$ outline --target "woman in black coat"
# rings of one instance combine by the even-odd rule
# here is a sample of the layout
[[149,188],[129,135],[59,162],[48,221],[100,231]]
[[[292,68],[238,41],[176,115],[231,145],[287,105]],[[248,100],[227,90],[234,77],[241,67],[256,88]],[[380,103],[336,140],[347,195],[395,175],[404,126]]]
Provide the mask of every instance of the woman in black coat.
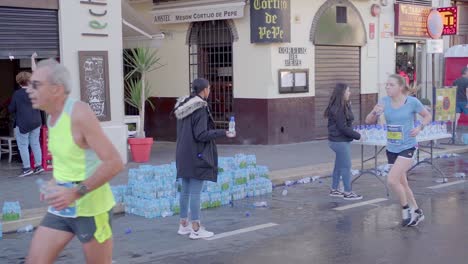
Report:
[[[204,181],[217,181],[218,165],[218,157],[216,145],[214,139],[221,137],[235,137],[235,133],[229,133],[228,131],[220,129],[215,129],[215,125],[206,100],[209,96],[210,92],[210,83],[205,79],[200,78],[193,81],[192,88],[192,95],[178,100],[175,106],[174,112],[177,119],[177,136],[176,157],[177,177],[182,179],[182,190],[180,198],[180,221],[178,234],[183,235],[190,235],[191,239],[207,238],[213,236],[214,232],[209,232],[200,225],[200,196]],[[188,220],[189,201],[190,201],[191,227]]]
[[[351,157],[350,142],[354,139],[359,140],[361,135],[357,132],[353,130],[352,125],[354,120],[354,116],[351,109],[350,98],[350,89],[347,84],[338,83],[335,88],[330,99],[329,104],[325,111],[324,115],[328,120],[328,131],[329,147],[335,152],[336,156],[334,168],[332,176],[332,187],[330,192],[330,196],[335,197],[342,197],[346,200],[357,200],[362,199],[362,196],[354,193],[351,189]],[[344,192],[341,192],[338,188],[340,178],[343,180]]]

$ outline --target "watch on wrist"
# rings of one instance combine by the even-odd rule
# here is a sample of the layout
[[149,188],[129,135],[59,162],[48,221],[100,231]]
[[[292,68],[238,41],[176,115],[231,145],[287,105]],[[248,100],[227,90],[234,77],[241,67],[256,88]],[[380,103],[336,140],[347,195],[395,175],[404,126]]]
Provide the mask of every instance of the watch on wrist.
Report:
[[87,194],[89,190],[87,186],[81,183],[77,186],[77,193],[81,196],[83,196]]
[[420,125],[420,130],[422,131],[424,128],[425,126],[422,122]]

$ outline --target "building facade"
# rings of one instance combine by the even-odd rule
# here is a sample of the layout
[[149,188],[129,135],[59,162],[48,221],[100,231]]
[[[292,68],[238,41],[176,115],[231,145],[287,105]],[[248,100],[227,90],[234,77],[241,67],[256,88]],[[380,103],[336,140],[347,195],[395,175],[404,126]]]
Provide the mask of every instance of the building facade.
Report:
[[[199,76],[210,80],[212,95],[210,102],[214,118],[219,128],[225,128],[230,116],[235,116],[238,134],[234,142],[240,144],[275,144],[299,142],[326,138],[326,123],[323,114],[334,86],[338,82],[345,82],[351,87],[351,100],[357,123],[361,121],[381,96],[385,95],[385,83],[389,75],[394,73],[403,62],[412,84],[419,86],[419,97],[432,98],[431,56],[426,52],[426,42],[425,21],[411,24],[411,19],[424,15],[434,6],[451,5],[450,1],[400,1],[342,0],[246,1],[221,1],[200,0],[196,1],[134,1],[135,10],[153,15],[153,22],[165,36],[159,47],[159,53],[166,66],[151,74],[150,82],[154,88],[152,100],[157,109],[147,114],[147,134],[158,140],[174,140],[176,135],[176,121],[170,114],[177,98],[189,94],[191,81]],[[436,55],[435,60],[436,83],[440,83],[444,56]],[[451,39],[445,35],[446,49]]]

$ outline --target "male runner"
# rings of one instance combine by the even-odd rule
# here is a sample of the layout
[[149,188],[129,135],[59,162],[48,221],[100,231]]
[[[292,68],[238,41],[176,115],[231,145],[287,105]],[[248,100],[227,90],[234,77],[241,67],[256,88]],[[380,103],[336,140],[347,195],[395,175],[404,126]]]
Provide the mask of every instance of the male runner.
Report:
[[112,263],[112,251],[113,247],[111,221],[112,208],[115,202],[108,182],[123,169],[123,164],[118,152],[104,133],[97,118],[87,104],[73,99],[69,97],[71,89],[71,76],[65,67],[54,60],[50,59],[39,62],[31,78],[31,86],[28,91],[33,107],[45,111],[49,116],[48,122],[49,130],[49,141],[48,145],[53,157],[53,180],[41,192],[41,199],[46,200],[49,205],[48,211],[33,237],[26,263],[53,263],[65,246],[76,236],[82,244],[85,257],[87,263]]

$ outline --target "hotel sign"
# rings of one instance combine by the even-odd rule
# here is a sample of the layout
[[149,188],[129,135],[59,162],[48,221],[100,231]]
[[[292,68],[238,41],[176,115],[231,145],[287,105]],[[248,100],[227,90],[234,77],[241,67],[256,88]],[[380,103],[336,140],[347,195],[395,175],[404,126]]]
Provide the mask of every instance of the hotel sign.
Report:
[[442,35],[456,35],[457,33],[458,19],[458,12],[457,7],[444,7],[440,8],[436,8],[440,13],[442,15],[444,27],[443,26],[443,31]]
[[202,8],[197,7],[187,8],[183,8],[162,10],[158,10],[151,12],[154,16],[153,23],[158,24],[186,23],[200,21],[220,20],[240,18],[244,16],[244,9],[245,3],[238,3],[227,5],[217,5],[205,6]]
[[431,7],[427,7],[423,6],[402,4],[395,4],[395,36],[412,37],[429,38],[427,31],[427,20],[428,16],[431,11]]

